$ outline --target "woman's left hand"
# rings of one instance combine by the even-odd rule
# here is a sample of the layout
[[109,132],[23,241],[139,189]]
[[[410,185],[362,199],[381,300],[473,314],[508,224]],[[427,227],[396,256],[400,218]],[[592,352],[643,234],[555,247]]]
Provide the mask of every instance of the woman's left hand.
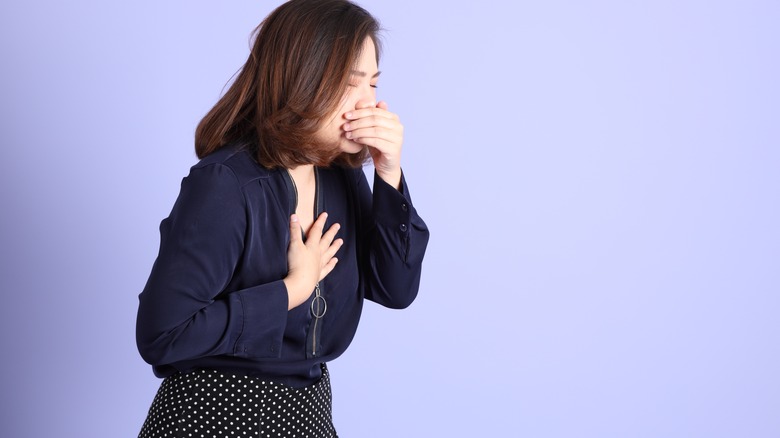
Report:
[[381,101],[376,106],[370,105],[358,105],[358,109],[347,112],[344,117],[349,121],[344,126],[346,137],[358,143],[369,146],[374,165],[378,176],[386,182],[397,189],[400,187],[401,175],[400,158],[403,140],[403,127],[397,115],[389,111],[387,102]]

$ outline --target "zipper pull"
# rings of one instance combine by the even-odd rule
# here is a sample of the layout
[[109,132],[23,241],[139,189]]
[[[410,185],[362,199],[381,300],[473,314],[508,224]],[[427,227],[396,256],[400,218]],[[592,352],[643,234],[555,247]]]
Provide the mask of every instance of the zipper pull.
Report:
[[318,319],[323,317],[327,311],[327,303],[325,299],[321,294],[319,282],[315,285],[315,296],[310,305],[312,316]]

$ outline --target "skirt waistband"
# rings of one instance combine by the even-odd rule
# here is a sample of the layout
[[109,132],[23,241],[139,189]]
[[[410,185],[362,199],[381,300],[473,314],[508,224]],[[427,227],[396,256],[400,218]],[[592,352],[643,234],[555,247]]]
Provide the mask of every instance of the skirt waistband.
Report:
[[332,396],[328,368],[322,364],[322,379],[302,389],[254,377],[224,373],[216,370],[202,369],[183,374],[175,374],[164,379],[150,409],[138,438],[191,436],[196,437],[246,436],[263,437],[289,436],[296,437],[338,437],[332,422]]

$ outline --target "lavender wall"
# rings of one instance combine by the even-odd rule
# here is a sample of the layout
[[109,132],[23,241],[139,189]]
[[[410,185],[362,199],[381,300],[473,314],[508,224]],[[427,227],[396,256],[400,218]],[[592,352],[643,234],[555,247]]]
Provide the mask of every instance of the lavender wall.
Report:
[[[352,350],[332,364],[336,423],[342,437],[452,436],[609,437],[780,437],[780,318],[780,3],[768,1],[397,1],[364,0],[388,30],[380,94],[406,123],[405,169],[416,204],[433,231],[419,299],[408,311],[396,312],[369,305]],[[191,145],[194,127],[247,55],[249,31],[278,3],[254,1],[120,2],[42,0],[0,3],[0,197],[0,287],[5,299],[0,311],[2,352],[0,436],[135,437],[159,382],[134,349],[136,300],[157,252],[159,221],[169,213],[181,179],[195,160]]]

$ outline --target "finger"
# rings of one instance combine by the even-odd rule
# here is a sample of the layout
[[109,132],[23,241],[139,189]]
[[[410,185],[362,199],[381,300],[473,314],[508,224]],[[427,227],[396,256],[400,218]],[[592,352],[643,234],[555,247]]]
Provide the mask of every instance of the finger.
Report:
[[398,120],[379,116],[372,115],[362,118],[348,121],[341,127],[346,131],[367,127],[376,126],[380,126],[392,129],[395,129],[402,126]]
[[377,150],[383,154],[388,154],[397,153],[401,149],[396,145],[399,143],[378,137],[364,137],[352,139],[354,142],[368,146]]
[[354,120],[373,115],[391,119],[398,120],[398,116],[396,114],[381,108],[372,108],[356,109],[345,113],[344,117],[348,120]]
[[327,212],[322,212],[312,225],[310,230],[307,236],[306,244],[318,244],[322,236],[324,227],[327,219]]
[[340,225],[337,223],[331,226],[322,236],[320,243],[320,246],[327,245],[331,245],[336,235],[340,228]]
[[328,262],[321,270],[319,281],[323,280],[326,276],[332,272],[338,262],[338,258],[332,257]]
[[387,102],[383,101],[381,101],[377,103],[376,107],[387,111],[389,109],[388,106]]
[[382,108],[375,107],[373,108],[356,109],[345,113],[344,117],[349,120],[353,120],[374,115],[391,119],[398,119],[398,115]]
[[386,127],[368,127],[346,132],[345,137],[349,139],[356,139],[371,138],[375,138],[384,139],[390,142],[400,143],[403,137],[398,130],[385,128]]
[[336,239],[327,249],[323,254],[322,260],[328,260],[334,257],[343,244],[343,239]]
[[296,214],[292,214],[290,220],[290,243],[298,242],[302,240],[302,234],[301,227],[298,216]]
[[348,139],[356,143],[369,146],[380,149],[384,154],[395,154],[399,153],[402,147],[403,137],[397,134],[381,135],[382,134],[375,135],[372,133],[364,133],[360,134],[357,134],[351,137],[347,136]]

